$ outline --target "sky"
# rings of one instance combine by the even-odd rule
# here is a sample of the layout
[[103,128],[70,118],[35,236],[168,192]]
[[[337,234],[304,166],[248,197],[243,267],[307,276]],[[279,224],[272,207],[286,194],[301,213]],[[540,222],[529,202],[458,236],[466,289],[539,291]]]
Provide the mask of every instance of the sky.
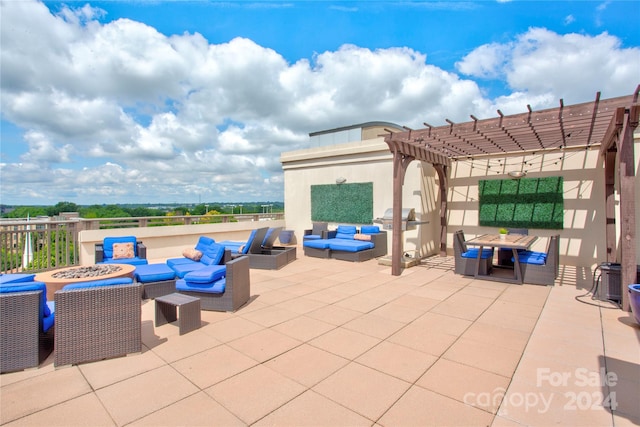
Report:
[[280,153],[310,147],[309,133],[372,121],[384,121],[415,128],[471,119],[495,117],[497,108],[507,115],[525,112],[528,104],[535,110],[592,101],[600,91],[602,99],[632,94],[640,82],[640,1],[321,1],[249,1],[164,0],[63,1],[0,0],[0,203],[14,205],[52,205],[65,200],[80,205],[130,203],[205,203],[285,200]]

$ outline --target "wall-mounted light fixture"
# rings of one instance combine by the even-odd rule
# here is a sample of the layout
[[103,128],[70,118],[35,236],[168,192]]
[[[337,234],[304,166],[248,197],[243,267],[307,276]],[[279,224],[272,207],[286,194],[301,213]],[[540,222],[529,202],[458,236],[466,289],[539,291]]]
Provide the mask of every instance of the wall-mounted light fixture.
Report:
[[347,181],[346,178],[342,177],[338,177],[336,180],[336,184],[342,184],[346,182]]
[[512,171],[508,172],[508,174],[511,178],[518,179],[523,178],[525,175],[526,177],[526,172],[522,171]]

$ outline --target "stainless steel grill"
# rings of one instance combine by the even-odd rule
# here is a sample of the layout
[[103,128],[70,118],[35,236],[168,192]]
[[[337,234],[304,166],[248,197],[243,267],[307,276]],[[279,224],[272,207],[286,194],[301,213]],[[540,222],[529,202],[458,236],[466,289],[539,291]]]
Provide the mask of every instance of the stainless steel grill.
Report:
[[[415,209],[411,208],[403,208],[401,213],[402,219],[402,231],[415,229],[418,223],[415,219]],[[393,221],[393,209],[389,207],[385,212],[383,217],[377,219],[373,221],[382,224],[382,228],[386,230],[391,230],[393,227],[392,223]]]

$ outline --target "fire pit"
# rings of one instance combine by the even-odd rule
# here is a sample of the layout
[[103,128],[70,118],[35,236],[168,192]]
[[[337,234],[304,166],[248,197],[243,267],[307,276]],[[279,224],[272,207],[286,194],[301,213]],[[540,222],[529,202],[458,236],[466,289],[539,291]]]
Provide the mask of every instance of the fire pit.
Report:
[[53,301],[55,292],[67,284],[121,277],[132,277],[135,270],[135,266],[126,264],[101,264],[88,266],[68,267],[36,274],[36,280],[45,283],[47,287],[47,300]]

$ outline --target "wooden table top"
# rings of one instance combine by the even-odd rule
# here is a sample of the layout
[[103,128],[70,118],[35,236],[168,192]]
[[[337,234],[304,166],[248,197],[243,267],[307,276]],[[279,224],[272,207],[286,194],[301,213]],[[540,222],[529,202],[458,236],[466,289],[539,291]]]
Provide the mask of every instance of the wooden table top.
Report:
[[464,242],[468,245],[477,246],[482,246],[502,248],[528,249],[538,237],[530,235],[510,234],[505,235],[504,241],[500,236],[500,234],[485,234]]

